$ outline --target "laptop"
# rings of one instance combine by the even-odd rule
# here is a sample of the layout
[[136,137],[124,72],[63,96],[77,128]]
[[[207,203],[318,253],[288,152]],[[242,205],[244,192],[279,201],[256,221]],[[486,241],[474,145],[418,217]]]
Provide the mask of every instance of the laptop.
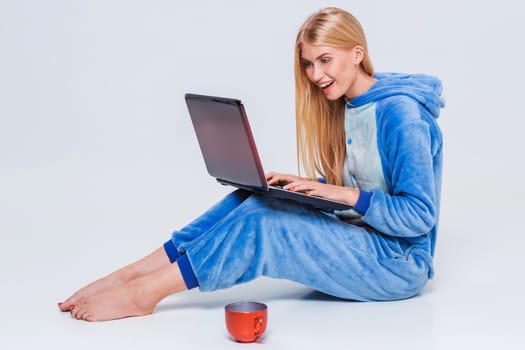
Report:
[[290,200],[328,210],[346,210],[353,208],[348,204],[288,190],[275,186],[268,185],[243,104],[239,99],[193,94],[188,93],[184,96],[200,148],[208,173],[220,183],[254,192],[266,196]]

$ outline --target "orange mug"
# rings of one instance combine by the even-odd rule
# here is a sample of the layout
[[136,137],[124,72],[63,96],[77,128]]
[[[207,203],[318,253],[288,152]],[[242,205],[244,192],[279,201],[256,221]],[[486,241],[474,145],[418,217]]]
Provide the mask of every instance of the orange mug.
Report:
[[239,302],[235,303],[232,303],[225,306],[225,313],[226,327],[229,333],[236,341],[246,343],[257,341],[265,332],[267,321],[267,307],[265,304],[256,302]]

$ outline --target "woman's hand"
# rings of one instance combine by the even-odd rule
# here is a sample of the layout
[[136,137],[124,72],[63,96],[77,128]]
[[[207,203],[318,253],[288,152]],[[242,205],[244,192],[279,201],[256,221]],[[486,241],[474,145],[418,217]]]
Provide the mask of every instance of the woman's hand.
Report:
[[304,178],[294,175],[288,174],[284,174],[272,172],[270,172],[266,174],[266,178],[268,182],[269,185],[274,185],[285,186],[292,182],[297,181],[309,181],[308,179]]
[[274,184],[282,185],[284,189],[296,192],[302,192],[308,195],[316,196],[341,202],[354,206],[357,202],[359,195],[359,191],[355,189],[348,187],[326,184],[322,183],[317,180],[308,179],[293,175],[276,173],[271,172],[266,175],[267,180],[270,185],[276,185]]

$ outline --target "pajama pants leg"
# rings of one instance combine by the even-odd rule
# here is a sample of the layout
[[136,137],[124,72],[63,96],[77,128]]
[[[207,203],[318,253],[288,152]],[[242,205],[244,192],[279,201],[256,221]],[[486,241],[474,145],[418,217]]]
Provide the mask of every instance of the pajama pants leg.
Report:
[[313,208],[284,200],[273,199],[236,191],[194,222],[173,235],[172,241],[181,253],[186,255],[202,291],[209,291],[226,288],[264,276],[291,280],[338,297],[357,300],[389,300],[406,298],[418,294],[427,281],[429,268],[423,256],[428,253],[409,246],[400,240],[347,223],[332,215]]

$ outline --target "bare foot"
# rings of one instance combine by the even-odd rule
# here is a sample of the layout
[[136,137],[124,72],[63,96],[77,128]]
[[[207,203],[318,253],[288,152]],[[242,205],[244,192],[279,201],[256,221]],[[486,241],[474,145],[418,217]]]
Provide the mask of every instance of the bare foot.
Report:
[[144,289],[140,287],[143,283],[138,279],[83,299],[77,302],[71,312],[72,316],[78,319],[89,321],[102,321],[134,316],[150,315],[158,301],[146,295]]
[[72,316],[78,319],[89,321],[102,321],[118,319],[126,317],[150,315],[156,306],[165,296],[187,289],[177,264],[172,264],[162,269],[126,283],[83,299],[77,302],[71,312]]
[[169,260],[162,246],[150,254],[134,263],[124,267],[114,272],[87,285],[79,290],[63,302],[58,304],[60,311],[70,311],[78,304],[90,297],[114,288],[158,270],[170,264]]
[[129,281],[131,278],[125,270],[127,268],[123,268],[109,275],[99,279],[89,284],[82,288],[67,299],[63,302],[58,304],[61,311],[70,311],[78,304],[87,298],[110,289],[116,287]]

